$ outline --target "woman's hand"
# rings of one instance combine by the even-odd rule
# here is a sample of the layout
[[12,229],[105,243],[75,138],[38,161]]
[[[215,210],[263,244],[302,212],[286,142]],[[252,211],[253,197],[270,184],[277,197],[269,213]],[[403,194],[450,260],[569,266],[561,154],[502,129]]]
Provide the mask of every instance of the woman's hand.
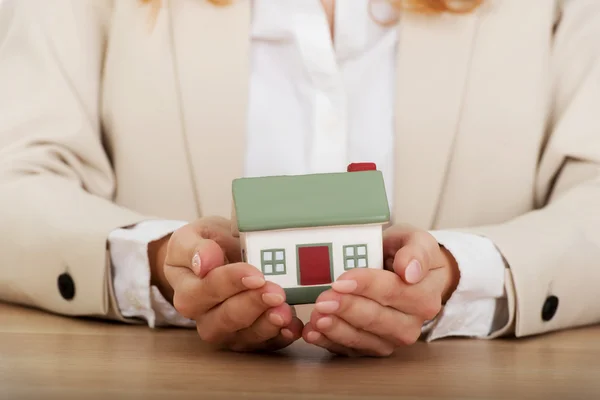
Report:
[[303,336],[306,341],[325,348],[334,353],[344,355],[388,356],[398,347],[415,343],[420,336],[424,322],[433,319],[454,290],[458,281],[458,268],[452,256],[440,246],[429,233],[402,226],[395,226],[385,231],[383,245],[386,270],[355,269],[344,274],[332,285],[332,289],[319,296],[309,322],[304,328]]
[[198,334],[204,341],[237,351],[275,350],[288,346],[300,337],[303,325],[295,316],[291,307],[285,303],[285,293],[281,287],[265,280],[261,272],[256,268],[241,261],[239,239],[232,236],[230,222],[221,218],[204,218],[185,226],[173,233],[164,251],[164,276],[172,289],[174,306],[181,315],[196,321]]

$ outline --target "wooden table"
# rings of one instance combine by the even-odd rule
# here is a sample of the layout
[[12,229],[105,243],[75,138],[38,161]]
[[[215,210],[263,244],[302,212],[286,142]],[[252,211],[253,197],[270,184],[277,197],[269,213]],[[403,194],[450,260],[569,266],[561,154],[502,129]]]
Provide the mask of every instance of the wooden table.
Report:
[[281,353],[268,355],[240,354],[212,350],[197,338],[195,331],[178,329],[154,330],[141,326],[127,326],[95,321],[64,318],[32,310],[0,304],[0,399],[138,399],[321,399],[600,399],[600,326],[520,340],[444,340],[428,344],[422,343],[398,351],[394,356],[384,359],[350,359],[331,356],[326,352],[300,341]]

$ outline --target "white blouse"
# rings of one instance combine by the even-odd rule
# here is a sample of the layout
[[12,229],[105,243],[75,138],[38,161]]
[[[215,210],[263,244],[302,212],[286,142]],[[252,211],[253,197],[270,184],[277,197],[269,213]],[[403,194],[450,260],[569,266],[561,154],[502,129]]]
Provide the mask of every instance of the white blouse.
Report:
[[[344,171],[350,162],[375,162],[384,175],[389,196],[393,191],[394,89],[397,29],[376,23],[369,12],[370,4],[378,7],[372,11],[376,17],[384,19],[392,17],[385,3],[366,0],[338,1],[336,5],[333,43],[326,17],[319,0],[254,0],[251,36],[252,50],[247,149],[245,167],[245,176],[259,176]],[[456,257],[461,273],[460,285],[438,318],[427,327],[429,340],[450,336],[484,337],[505,324],[508,318],[504,288],[504,264],[501,256],[489,240],[478,236],[446,231],[431,232]],[[110,235],[114,285],[119,306],[123,316],[143,318],[151,327],[163,325],[195,326],[194,322],[181,317],[151,284],[146,245],[187,223],[183,221],[146,221],[131,229],[118,229]]]

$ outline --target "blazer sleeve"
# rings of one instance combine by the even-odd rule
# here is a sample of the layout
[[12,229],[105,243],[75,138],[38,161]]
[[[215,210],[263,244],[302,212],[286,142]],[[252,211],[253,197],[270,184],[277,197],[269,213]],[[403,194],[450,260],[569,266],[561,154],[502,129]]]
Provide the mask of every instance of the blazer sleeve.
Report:
[[541,154],[536,192],[537,210],[500,225],[482,227],[471,230],[490,238],[501,252],[510,270],[507,282],[507,290],[511,306],[509,326],[501,333],[514,332],[518,337],[592,324],[600,322],[600,303],[598,299],[598,287],[600,283],[600,2],[593,0],[566,0],[560,3],[560,18],[557,23],[550,56],[553,82],[547,141]]
[[100,99],[103,55],[112,2],[105,0],[58,0],[54,1],[10,0],[0,5],[0,140],[0,300],[27,305],[62,314],[120,318],[112,295],[107,240],[112,230],[134,224],[148,218],[111,202],[115,189],[115,182],[108,155],[103,145],[100,127]]

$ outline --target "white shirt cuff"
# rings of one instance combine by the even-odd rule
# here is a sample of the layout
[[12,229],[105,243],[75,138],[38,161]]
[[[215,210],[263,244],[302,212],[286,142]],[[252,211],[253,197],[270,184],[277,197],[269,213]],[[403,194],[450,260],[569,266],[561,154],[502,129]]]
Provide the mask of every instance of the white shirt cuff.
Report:
[[140,223],[129,229],[117,229],[109,235],[110,252],[113,271],[113,283],[115,295],[120,312],[124,317],[135,318],[140,318],[146,321],[151,328],[161,326],[172,325],[186,327],[195,327],[195,322],[185,318],[178,314],[172,305],[166,300],[155,286],[151,286],[151,276],[148,255],[148,244],[165,236],[184,226],[188,222],[165,220],[153,220]]
[[460,280],[456,289],[437,318],[425,327],[426,340],[430,341],[451,336],[482,338],[503,327],[508,322],[508,313],[504,277],[506,267],[502,256],[492,241],[487,238],[475,235],[457,232],[445,231],[432,231],[431,234],[435,237],[439,244],[445,247],[456,259],[460,273]]

